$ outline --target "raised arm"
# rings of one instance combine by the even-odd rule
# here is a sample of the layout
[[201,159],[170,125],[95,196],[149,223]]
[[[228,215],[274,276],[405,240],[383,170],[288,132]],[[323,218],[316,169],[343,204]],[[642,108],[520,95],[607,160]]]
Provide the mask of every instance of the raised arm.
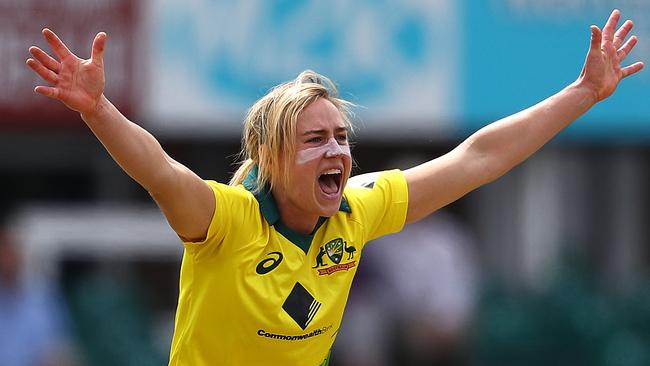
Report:
[[103,57],[107,35],[102,32],[97,34],[92,45],[91,58],[86,60],[81,59],[72,53],[54,32],[45,28],[42,33],[57,59],[52,57],[38,47],[32,46],[29,50],[33,58],[27,59],[27,65],[51,86],[36,86],[35,92],[60,101],[69,108],[80,113],[82,118],[120,167],[150,193],[161,209],[172,227],[181,238],[192,240],[199,240],[205,237],[210,220],[215,208],[215,201],[211,188],[200,178],[187,168],[175,161],[166,154],[157,140],[149,133],[122,115],[103,94],[105,81]]
[[629,19],[616,31],[620,15],[619,10],[614,10],[602,31],[596,26],[591,26],[591,43],[582,72],[577,80],[558,93],[532,107],[486,126],[471,136],[448,154],[405,171],[409,189],[409,206],[406,223],[413,222],[454,201],[471,191],[501,176],[533,154],[561,130],[587,111],[595,104],[612,94],[622,79],[643,69],[643,63],[639,62],[623,68],[621,63],[636,44],[637,38],[633,36],[624,41],[634,24]]

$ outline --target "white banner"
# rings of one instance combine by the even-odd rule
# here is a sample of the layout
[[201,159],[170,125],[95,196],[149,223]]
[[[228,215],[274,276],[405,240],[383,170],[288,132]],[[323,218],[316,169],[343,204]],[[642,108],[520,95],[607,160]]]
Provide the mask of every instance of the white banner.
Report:
[[151,2],[151,51],[149,83],[150,87],[145,99],[145,114],[149,127],[165,133],[198,135],[205,134],[240,134],[243,117],[248,107],[274,85],[293,78],[304,69],[312,69],[329,77],[339,86],[341,96],[362,106],[357,111],[365,135],[401,133],[407,135],[424,131],[440,133],[444,131],[451,117],[458,115],[458,77],[461,30],[456,2],[449,0],[421,0],[369,2],[365,1],[262,1],[157,0]]

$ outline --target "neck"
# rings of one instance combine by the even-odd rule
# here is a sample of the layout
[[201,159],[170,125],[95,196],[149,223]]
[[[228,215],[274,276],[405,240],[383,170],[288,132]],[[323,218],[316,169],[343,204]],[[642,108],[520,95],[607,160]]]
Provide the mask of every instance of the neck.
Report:
[[316,214],[307,213],[299,209],[288,201],[286,196],[273,193],[279,213],[281,222],[288,228],[297,233],[304,235],[310,235],[314,230],[320,217]]

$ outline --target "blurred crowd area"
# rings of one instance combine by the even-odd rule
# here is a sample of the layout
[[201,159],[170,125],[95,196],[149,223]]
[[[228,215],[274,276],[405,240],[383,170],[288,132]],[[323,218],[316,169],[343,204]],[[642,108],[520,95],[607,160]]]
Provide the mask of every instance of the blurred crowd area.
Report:
[[[546,97],[577,77],[587,46],[588,25],[602,22],[614,5],[635,18],[640,39],[634,59],[648,57],[649,3],[642,1],[566,1],[560,2],[439,0],[366,2],[270,1],[217,2],[213,1],[24,1],[0,0],[0,119],[0,366],[68,365],[165,365],[173,330],[182,246],[147,193],[120,170],[76,114],[31,92],[38,80],[24,65],[29,45],[44,45],[39,32],[43,26],[52,27],[81,57],[87,57],[94,32],[108,31],[106,95],[130,118],[154,133],[168,154],[204,178],[228,182],[240,147],[241,121],[247,107],[267,89],[311,67],[340,83],[343,96],[361,105],[352,152],[355,162],[353,174],[413,166],[446,153],[479,127]],[[331,366],[440,365],[586,365],[623,366],[650,365],[650,103],[647,71],[625,84],[617,94],[506,176],[471,193],[427,219],[365,246],[332,356]],[[560,52],[564,57],[539,57]],[[516,38],[528,34],[535,42]]]

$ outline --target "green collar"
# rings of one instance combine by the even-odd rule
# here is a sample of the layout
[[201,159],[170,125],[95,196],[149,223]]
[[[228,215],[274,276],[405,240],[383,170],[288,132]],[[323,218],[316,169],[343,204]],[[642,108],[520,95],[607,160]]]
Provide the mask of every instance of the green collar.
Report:
[[[280,215],[274,198],[268,186],[267,186],[254,195],[260,205],[260,209],[265,219],[269,225],[274,226],[276,230],[297,246],[307,253],[314,235],[320,226],[326,221],[326,217],[320,217],[313,231],[308,235],[303,235],[292,230],[280,221]],[[257,187],[258,166],[255,165],[244,180],[242,184],[249,192],[254,192]],[[351,213],[351,209],[345,197],[342,198],[339,211]]]

